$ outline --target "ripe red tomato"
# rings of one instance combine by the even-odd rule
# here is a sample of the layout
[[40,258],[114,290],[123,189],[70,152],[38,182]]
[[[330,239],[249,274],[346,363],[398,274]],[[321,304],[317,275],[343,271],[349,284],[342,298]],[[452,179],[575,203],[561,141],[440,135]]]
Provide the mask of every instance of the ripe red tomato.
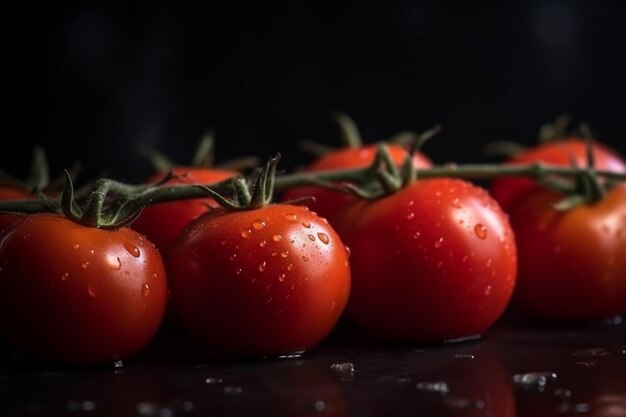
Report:
[[351,251],[352,279],[352,293],[346,312],[361,328],[383,338],[404,342],[430,342],[468,337],[484,333],[500,316],[508,305],[515,284],[517,263],[515,241],[506,215],[485,190],[468,182],[456,179],[431,179],[417,181],[396,193],[375,201],[357,201],[337,216],[337,231]]
[[[315,201],[305,201],[304,204],[324,218],[332,219],[335,213],[355,200],[354,196],[315,186],[293,187],[284,192],[281,199],[286,202],[306,197],[315,197]],[[363,168],[373,163],[378,147],[375,143],[356,148],[343,148],[326,154],[307,167],[307,171],[313,172],[340,169]],[[404,161],[408,153],[406,149],[400,145],[386,144],[394,162],[399,165]],[[432,166],[432,162],[424,154],[417,152],[413,156],[414,165],[418,168],[426,168]]]
[[[579,167],[587,167],[587,145],[584,138],[569,138],[540,145],[513,157],[508,163],[513,164],[526,164],[540,162],[564,166],[570,166],[573,159]],[[521,177],[501,177],[492,181],[490,188],[490,193],[507,212],[516,198],[537,185],[533,180]],[[597,169],[619,172],[626,172],[626,163],[617,152],[598,142],[594,142],[593,147],[594,162]]]
[[231,355],[270,356],[307,350],[319,343],[332,329],[344,309],[350,291],[350,270],[347,251],[333,228],[305,207],[288,205],[269,205],[258,209],[234,212],[205,214],[190,224],[172,248],[166,262],[172,289],[172,302],[174,311],[182,324],[216,353]]
[[585,204],[564,212],[554,210],[551,206],[564,197],[552,191],[542,189],[532,190],[522,196],[511,209],[511,222],[516,234],[520,262],[518,284],[514,296],[517,305],[523,310],[537,317],[557,320],[576,320],[605,318],[626,313],[626,184],[612,189],[602,200],[594,204]]
[[162,258],[154,246],[142,236],[128,228],[106,230],[82,226],[56,214],[33,214],[17,222],[0,241],[0,336],[11,346],[36,358],[67,363],[102,363],[128,357],[143,348],[155,334],[163,317],[166,301],[166,278]]
[[[165,256],[184,227],[201,214],[206,212],[208,208],[218,208],[217,204],[211,197],[181,200],[158,204],[145,208],[140,215],[133,223],[131,227],[135,230],[145,235]],[[192,167],[179,167],[172,170],[175,178],[167,183],[167,185],[184,184],[209,184],[219,182],[239,174],[234,171]],[[164,178],[162,173],[148,178],[147,183],[156,183]]]

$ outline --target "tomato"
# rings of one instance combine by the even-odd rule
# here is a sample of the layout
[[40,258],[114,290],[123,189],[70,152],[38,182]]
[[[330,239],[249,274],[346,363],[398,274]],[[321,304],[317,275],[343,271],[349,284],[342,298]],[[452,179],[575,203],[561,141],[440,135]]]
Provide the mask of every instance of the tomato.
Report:
[[515,284],[517,264],[515,241],[506,215],[484,189],[462,180],[442,179],[419,180],[396,193],[375,201],[356,201],[337,216],[337,231],[351,251],[352,291],[346,314],[362,329],[378,337],[408,343],[442,341],[479,335],[485,332],[502,314],[509,302]]
[[[144,209],[139,217],[133,223],[131,227],[135,230],[145,235],[164,254],[169,250],[184,227],[193,219],[206,212],[208,208],[218,208],[217,204],[211,197],[194,199],[180,200],[153,205]],[[175,178],[167,183],[167,185],[184,184],[209,184],[221,181],[239,174],[233,171],[194,167],[179,167],[172,170]],[[148,178],[147,183],[156,183],[164,178],[162,173]]]
[[543,189],[532,190],[523,195],[511,209],[511,222],[515,231],[520,261],[518,285],[515,294],[515,302],[522,310],[537,317],[558,320],[576,320],[606,318],[626,312],[626,184],[613,188],[600,202],[578,206],[568,211],[557,211],[551,206],[564,197],[559,193]]
[[236,212],[208,213],[198,218],[188,226],[172,248],[166,260],[172,291],[173,309],[183,326],[202,341],[215,353],[227,355],[272,356],[307,350],[319,343],[333,328],[345,307],[350,289],[350,270],[346,248],[332,227],[305,207],[276,204],[257,209]]
[[[25,190],[18,188],[7,186],[0,186],[0,200],[13,200],[32,199],[33,195]],[[22,216],[11,214],[0,214],[0,234],[4,230],[10,225]]]
[[[307,206],[321,216],[332,220],[335,213],[356,199],[353,196],[321,187],[311,186],[290,188],[283,193],[281,200],[286,201],[295,200],[306,197],[314,197],[315,201],[303,201]],[[306,170],[312,172],[331,170],[367,167],[373,163],[378,149],[378,145],[372,144],[354,148],[343,148],[329,153],[321,157],[309,166]],[[388,149],[394,162],[399,165],[403,162],[408,154],[405,148],[399,145],[387,144]],[[414,165],[418,168],[426,168],[432,166],[432,162],[424,154],[417,152],[413,156]]]
[[66,363],[89,364],[102,363],[128,357],[140,351],[154,336],[163,317],[166,303],[166,278],[162,259],[157,249],[141,235],[128,228],[106,230],[82,226],[58,214],[41,214],[28,215],[13,226],[0,242],[0,337],[13,348],[39,359]]
[[[530,149],[512,158],[508,163],[513,164],[528,164],[538,162],[543,162],[556,165],[567,166],[572,165],[572,158],[579,167],[587,167],[587,145],[584,138],[569,138],[543,144]],[[533,180],[521,177],[501,177],[492,181],[490,188],[490,193],[507,212],[515,199],[537,185]],[[617,152],[598,142],[594,142],[593,147],[594,162],[597,169],[619,172],[626,172],[626,162]]]

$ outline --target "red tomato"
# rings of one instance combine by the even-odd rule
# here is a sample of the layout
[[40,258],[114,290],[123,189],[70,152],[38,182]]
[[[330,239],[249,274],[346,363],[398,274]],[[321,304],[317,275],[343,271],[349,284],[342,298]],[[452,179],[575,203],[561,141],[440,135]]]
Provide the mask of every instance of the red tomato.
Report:
[[[133,222],[132,228],[143,234],[156,245],[163,254],[167,253],[184,227],[194,219],[207,211],[207,207],[218,208],[217,204],[211,197],[174,201],[150,206],[144,209],[138,219]],[[209,184],[219,182],[239,174],[233,171],[192,167],[178,167],[171,171],[177,177],[166,185],[185,184]],[[148,179],[147,183],[155,183],[163,179],[164,174],[158,174]]]
[[522,196],[511,209],[511,222],[516,234],[520,263],[518,284],[514,300],[524,311],[538,317],[559,320],[572,320],[606,318],[626,312],[626,184],[613,188],[600,202],[579,206],[564,212],[553,210],[552,205],[562,199],[562,195],[543,189],[532,190]]
[[[569,138],[540,145],[522,153],[511,159],[508,163],[513,164],[526,164],[541,162],[564,166],[570,166],[573,159],[579,167],[587,167],[587,146],[584,138]],[[507,212],[510,208],[513,201],[528,190],[537,186],[533,180],[520,177],[501,177],[491,182],[490,193]],[[626,172],[626,163],[618,153],[602,144],[596,142],[592,145],[596,169],[620,172]]]
[[216,353],[231,355],[269,356],[307,350],[317,344],[330,332],[344,309],[350,291],[350,271],[347,251],[335,231],[322,219],[304,207],[288,205],[269,205],[255,210],[224,213],[209,213],[198,218],[181,235],[167,257],[167,266],[172,288],[174,311],[183,325]]
[[[25,190],[13,187],[5,186],[0,186],[0,200],[13,200],[32,199],[33,195]],[[0,233],[10,225],[22,216],[19,215],[6,214],[0,214]]]
[[124,358],[136,353],[146,345],[156,333],[164,313],[166,301],[166,278],[162,258],[152,243],[128,228],[106,230],[82,226],[56,214],[33,214],[18,222],[0,241],[0,337],[13,347],[37,358],[68,363],[101,363]]
[[[353,196],[320,187],[309,186],[290,188],[283,193],[282,200],[287,201],[295,200],[305,197],[315,197],[315,201],[304,201],[306,205],[321,216],[332,220],[335,213],[355,200]],[[343,148],[329,153],[321,157],[308,167],[307,171],[313,172],[330,170],[356,168],[364,168],[373,163],[378,147],[375,143],[357,148]],[[386,144],[393,160],[397,164],[402,164],[407,155],[406,149],[400,145]],[[418,152],[413,155],[414,166],[418,168],[426,168],[432,166],[431,161],[423,154]]]
[[405,342],[422,342],[439,341],[481,335],[498,319],[508,305],[515,284],[517,263],[515,241],[506,215],[486,191],[465,181],[454,179],[430,179],[417,181],[403,190],[376,201],[357,201],[337,216],[337,231],[351,251],[352,279],[352,291],[347,313],[363,329],[384,338]]

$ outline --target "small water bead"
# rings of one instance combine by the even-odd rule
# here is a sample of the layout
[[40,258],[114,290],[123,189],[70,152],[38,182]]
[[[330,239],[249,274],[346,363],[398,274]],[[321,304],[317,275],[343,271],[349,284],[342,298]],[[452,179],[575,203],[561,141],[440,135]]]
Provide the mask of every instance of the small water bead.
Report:
[[241,231],[241,236],[244,238],[248,238],[250,236],[251,232],[251,230],[245,230]]
[[445,238],[441,237],[439,239],[435,241],[434,246],[436,249],[441,248],[442,244],[443,246],[444,239]]
[[285,213],[287,214],[283,214],[284,219],[291,222],[297,222],[298,219],[296,214],[294,213]]
[[415,217],[415,213],[411,212],[407,214],[406,218],[409,220],[413,219]]
[[451,204],[454,208],[461,208],[460,201],[460,199],[458,198],[454,198]]
[[134,257],[139,257],[141,253],[139,249],[134,245],[128,242],[124,242],[123,245],[127,251],[129,253]]
[[287,270],[290,271],[292,270],[293,266],[293,264],[289,264],[287,267]]
[[240,275],[243,271],[241,267],[237,268],[235,272],[236,272],[237,275]]
[[97,297],[97,293],[95,289],[91,286],[89,286],[87,292],[88,290],[88,294],[91,298],[95,298]]
[[557,378],[557,374],[552,372],[532,372],[530,373],[525,373],[515,374],[512,379],[513,383],[518,386],[526,390],[530,390],[543,391],[547,383]]
[[79,244],[75,244],[73,247],[74,250],[78,250],[80,247],[80,245]]
[[68,271],[67,273],[66,271],[61,277],[61,281],[66,281],[68,279],[69,275]]
[[259,242],[259,246],[261,247],[265,247],[267,245],[267,241],[266,240],[262,240]]
[[86,269],[90,266],[90,262],[88,261],[81,263],[81,267],[82,269]]
[[147,283],[143,283],[142,285],[142,289],[141,291],[142,295],[144,298],[149,296],[150,292],[150,288],[148,284]]
[[267,265],[266,261],[263,261],[259,266],[258,268],[260,272],[264,272],[266,268],[266,263]]
[[315,236],[311,234],[308,235],[309,240],[314,241],[315,241]]
[[475,358],[474,354],[460,353],[459,354],[455,354],[454,357],[455,359],[464,360],[474,360]]
[[260,219],[256,219],[252,224],[252,227],[256,230],[261,230],[266,226],[266,222]]
[[90,252],[91,255],[95,255],[95,250],[93,249],[91,249]]
[[289,251],[282,251],[284,252],[280,252],[282,253],[280,254],[282,258],[287,258],[289,254]]
[[283,273],[278,276],[278,280],[281,282],[284,282],[286,278],[286,274],[284,273]]
[[122,360],[121,360],[114,361],[114,365],[113,363],[114,368],[118,369],[123,367],[124,365]]
[[274,236],[273,234],[273,238],[272,236],[273,241],[278,242],[282,240],[282,236],[279,234],[275,234]]
[[330,369],[336,372],[345,373],[353,373],[355,370],[354,364],[350,362],[346,362],[344,363],[338,363],[332,364],[330,365]]
[[304,221],[301,223],[303,227],[308,228],[312,227],[311,226],[311,224],[309,222],[305,221]]
[[316,234],[317,235],[320,241],[324,244],[328,244],[329,242],[329,238],[327,234],[320,232]]
[[307,261],[308,263],[309,259],[308,257],[303,255],[302,258],[306,263]]
[[487,285],[487,286],[484,291],[484,295],[487,296],[489,296],[492,290],[492,286],[491,285]]
[[435,394],[444,395],[448,393],[450,389],[447,383],[442,381],[437,381],[433,382],[421,382],[417,383],[416,388],[421,391],[435,393]]
[[488,234],[487,228],[481,223],[479,223],[475,225],[474,230],[475,233],[478,238],[482,240],[486,239]]
[[121,261],[119,257],[115,256],[109,256],[111,255],[107,256],[107,262],[108,266],[112,269],[117,270],[121,269]]
[[210,377],[205,379],[205,383],[211,385],[215,385],[223,383],[223,379],[221,378]]

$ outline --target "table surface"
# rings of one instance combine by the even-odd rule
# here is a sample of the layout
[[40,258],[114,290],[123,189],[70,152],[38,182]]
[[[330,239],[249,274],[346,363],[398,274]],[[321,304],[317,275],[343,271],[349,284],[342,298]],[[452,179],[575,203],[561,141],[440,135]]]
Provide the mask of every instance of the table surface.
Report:
[[180,331],[163,332],[142,354],[120,364],[95,368],[71,368],[25,361],[5,349],[0,367],[0,415],[59,416],[234,416],[495,416],[626,416],[626,326],[622,324],[549,325],[529,322],[513,317],[506,317],[479,339],[445,344],[410,346],[391,346],[366,339],[349,325],[341,325],[318,347],[300,356],[252,360],[227,360],[206,356]]

